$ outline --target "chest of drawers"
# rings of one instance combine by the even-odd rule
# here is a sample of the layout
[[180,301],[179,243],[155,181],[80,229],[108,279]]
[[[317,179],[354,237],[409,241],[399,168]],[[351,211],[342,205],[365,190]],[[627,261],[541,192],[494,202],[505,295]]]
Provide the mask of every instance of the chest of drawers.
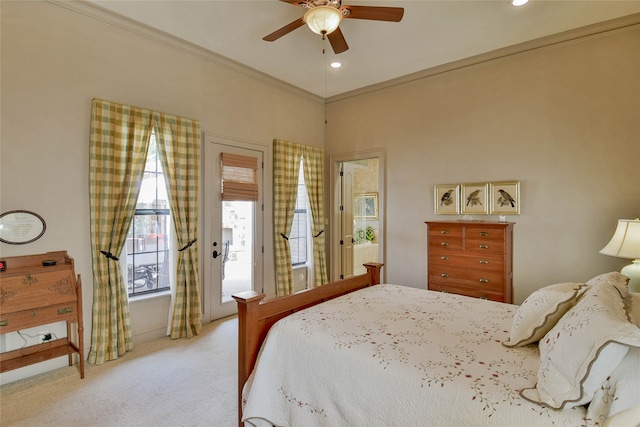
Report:
[[[65,250],[43,254],[11,257],[5,258],[7,270],[0,272],[0,333],[7,333],[66,320],[68,336],[0,354],[0,372],[22,367],[54,358],[67,355],[69,359],[69,365],[73,365],[73,353],[79,353],[80,375],[84,379],[84,362],[82,300],[80,275],[75,275],[73,259],[69,257]],[[55,261],[55,265],[43,266],[44,261]],[[71,339],[73,334],[77,336],[75,342]],[[72,330],[72,323],[77,327]]]
[[513,231],[514,223],[450,221],[426,221],[428,229],[427,259],[428,265],[428,289],[465,295],[509,303],[513,303],[513,272],[512,263]]

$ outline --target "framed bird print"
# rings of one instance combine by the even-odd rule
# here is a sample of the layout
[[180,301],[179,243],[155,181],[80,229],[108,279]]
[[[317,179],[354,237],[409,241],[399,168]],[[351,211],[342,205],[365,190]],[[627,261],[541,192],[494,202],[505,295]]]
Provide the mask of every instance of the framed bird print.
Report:
[[488,183],[483,183],[461,184],[461,198],[460,202],[461,206],[461,213],[466,215],[473,214],[488,214],[489,209],[488,206]]
[[520,185],[519,181],[506,181],[502,182],[490,182],[491,214],[520,214]]
[[434,193],[435,214],[449,214],[454,215],[459,214],[460,198],[460,184],[439,184],[435,186]]

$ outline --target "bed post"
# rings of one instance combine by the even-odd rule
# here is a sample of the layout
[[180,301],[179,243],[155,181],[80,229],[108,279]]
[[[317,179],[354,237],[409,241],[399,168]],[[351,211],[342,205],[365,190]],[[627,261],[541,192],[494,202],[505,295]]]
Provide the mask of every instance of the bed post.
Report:
[[[240,415],[242,412],[242,389],[250,374],[256,358],[259,341],[260,330],[257,326],[259,323],[257,306],[266,294],[261,294],[254,291],[245,291],[232,296],[237,301],[239,325],[238,326],[238,410]],[[241,419],[238,425],[242,425]]]
[[366,269],[369,276],[370,284],[373,285],[380,284],[381,269],[384,265],[380,263],[366,263],[362,265],[364,265]]

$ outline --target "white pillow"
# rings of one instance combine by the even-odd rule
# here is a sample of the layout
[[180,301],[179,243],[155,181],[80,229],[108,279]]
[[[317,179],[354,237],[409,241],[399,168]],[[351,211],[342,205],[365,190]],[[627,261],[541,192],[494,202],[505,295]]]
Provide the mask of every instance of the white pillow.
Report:
[[617,287],[626,289],[630,278],[618,272],[612,272],[608,273],[605,273],[594,277],[585,283],[589,286],[600,284],[609,284]]
[[531,294],[518,309],[513,319],[509,339],[502,344],[508,347],[514,347],[527,345],[539,341],[577,301],[580,291],[587,285],[579,283],[560,283],[542,288]]
[[624,299],[629,295],[626,288],[607,283],[594,284],[588,287],[574,307],[567,312],[539,343],[540,355],[540,364],[538,374],[538,382],[535,388],[522,390],[521,394],[525,399],[557,409],[574,407],[590,402],[596,390],[619,364],[628,352],[629,346],[640,347],[640,328],[629,321]]
[[[618,366],[596,391],[592,400],[589,405],[587,416],[593,425],[603,425],[605,420],[613,421],[609,418],[632,408],[640,408],[640,348],[630,348],[623,360]],[[640,418],[637,418],[635,422],[640,423]]]

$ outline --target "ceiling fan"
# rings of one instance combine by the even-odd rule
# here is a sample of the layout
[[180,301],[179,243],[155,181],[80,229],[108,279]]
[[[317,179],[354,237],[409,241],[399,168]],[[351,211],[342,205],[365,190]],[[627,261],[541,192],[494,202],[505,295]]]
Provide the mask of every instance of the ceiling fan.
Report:
[[295,6],[300,6],[307,9],[305,15],[264,37],[265,41],[274,41],[300,27],[306,24],[314,32],[323,36],[323,40],[327,36],[333,49],[336,54],[342,53],[349,48],[339,26],[340,22],[344,18],[372,20],[394,22],[399,22],[403,17],[404,9],[399,7],[357,6],[342,5],[342,0],[279,0]]

